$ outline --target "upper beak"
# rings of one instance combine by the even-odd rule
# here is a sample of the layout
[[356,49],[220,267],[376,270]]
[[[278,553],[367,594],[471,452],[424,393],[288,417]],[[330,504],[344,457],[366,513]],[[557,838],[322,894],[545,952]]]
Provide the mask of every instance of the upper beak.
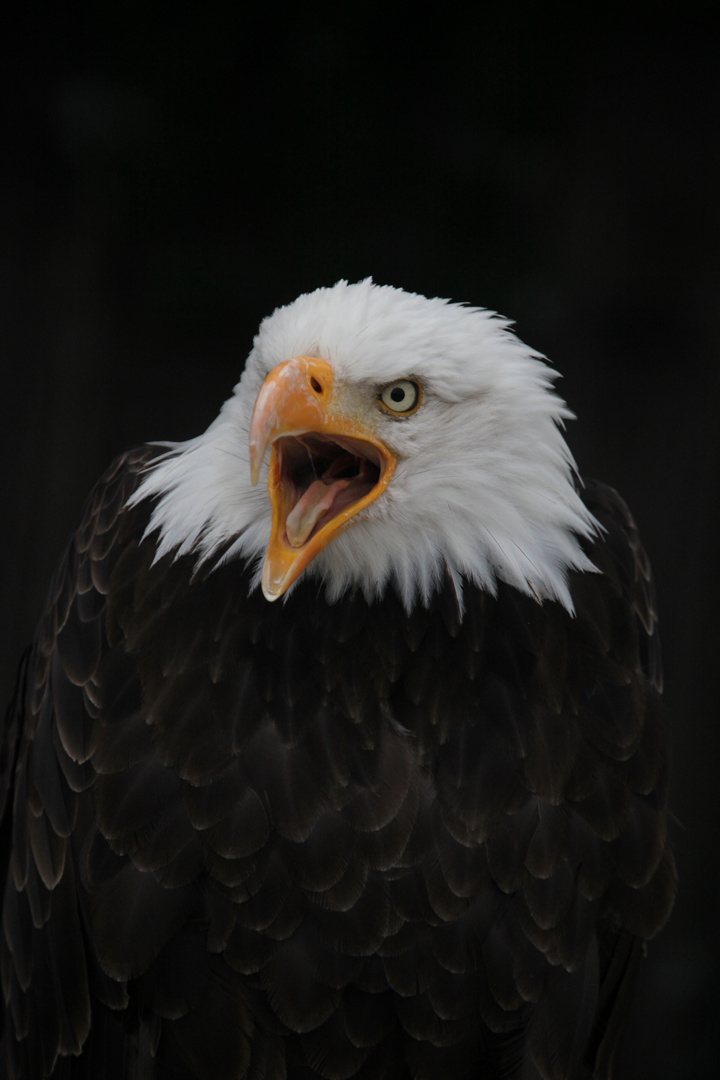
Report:
[[397,459],[374,433],[375,410],[372,402],[359,401],[335,383],[331,366],[320,358],[299,356],[280,364],[269,373],[256,399],[251,422],[250,439],[251,479],[256,485],[267,450],[271,448],[267,487],[272,507],[272,529],[262,573],[262,590],[269,601],[282,595],[320,551],[349,526],[357,513],[376,499],[389,483]]

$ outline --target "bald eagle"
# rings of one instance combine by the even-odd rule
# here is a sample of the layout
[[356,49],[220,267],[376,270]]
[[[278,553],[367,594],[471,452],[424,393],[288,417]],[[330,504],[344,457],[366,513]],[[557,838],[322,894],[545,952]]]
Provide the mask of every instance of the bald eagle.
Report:
[[33,643],[23,659],[3,738],[0,780],[2,895],[0,1077],[201,1080],[518,1078],[552,1080],[611,1076],[643,945],[666,923],[676,887],[667,835],[668,770],[652,578],[633,520],[617,493],[598,483],[580,481],[561,430],[571,414],[553,389],[555,373],[493,313],[363,282],[305,294],[263,322],[235,392],[205,434],[182,444],[150,444],[121,456],[95,487],[53,582]]

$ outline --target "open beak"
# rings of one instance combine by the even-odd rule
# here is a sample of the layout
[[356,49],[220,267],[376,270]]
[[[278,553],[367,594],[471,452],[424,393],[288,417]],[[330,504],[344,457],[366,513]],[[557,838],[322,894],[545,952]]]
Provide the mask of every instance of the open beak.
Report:
[[262,574],[262,591],[269,601],[282,595],[320,551],[351,524],[356,514],[375,500],[388,485],[397,459],[371,430],[373,414],[334,382],[332,369],[326,361],[313,357],[299,356],[278,365],[269,373],[255,401],[250,430],[251,481],[256,485],[267,449],[271,449],[267,487],[272,507],[272,529]]

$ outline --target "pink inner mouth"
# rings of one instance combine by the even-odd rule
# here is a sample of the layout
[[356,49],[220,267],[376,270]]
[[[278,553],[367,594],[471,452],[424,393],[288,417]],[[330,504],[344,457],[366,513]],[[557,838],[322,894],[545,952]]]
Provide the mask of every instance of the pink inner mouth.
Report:
[[382,459],[379,451],[373,444],[356,439],[335,438],[311,433],[280,438],[276,444],[279,455],[280,471],[286,505],[292,507],[286,518],[286,534],[289,545],[294,548],[301,547],[328,522],[348,507],[356,503],[371,491],[379,481],[382,469]]
[[291,546],[300,547],[307,541],[320,517],[332,508],[336,497],[347,487],[350,481],[346,480],[338,480],[328,485],[321,479],[313,482],[300,498],[286,520],[286,531],[288,540]]

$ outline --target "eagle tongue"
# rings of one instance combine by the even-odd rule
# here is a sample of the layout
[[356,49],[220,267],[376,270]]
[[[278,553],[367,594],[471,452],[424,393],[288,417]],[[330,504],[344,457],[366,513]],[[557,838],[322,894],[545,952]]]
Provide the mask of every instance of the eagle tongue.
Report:
[[292,547],[300,547],[306,542],[321,515],[331,508],[335,499],[351,482],[347,479],[340,479],[327,484],[320,480],[314,480],[300,498],[286,519],[286,533],[289,542]]

